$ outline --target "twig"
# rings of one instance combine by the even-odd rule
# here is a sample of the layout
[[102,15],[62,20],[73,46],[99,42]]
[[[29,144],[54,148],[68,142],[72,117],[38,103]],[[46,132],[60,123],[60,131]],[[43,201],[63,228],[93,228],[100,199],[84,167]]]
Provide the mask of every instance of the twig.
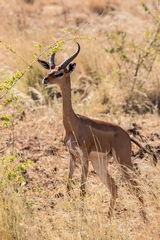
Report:
[[[34,64],[38,59],[40,56],[44,54],[44,53],[58,42],[63,39],[67,37],[70,33],[71,32],[68,32],[66,33],[56,41],[51,44],[42,51],[29,65],[28,63],[28,67],[22,72],[22,76],[15,81],[10,87],[10,88],[5,91],[5,93],[3,93],[0,97],[1,100],[15,85],[26,73]],[[107,6],[107,4],[106,4],[102,12],[98,17],[93,20],[83,24],[83,25],[76,28],[74,29],[77,31],[79,31],[84,28],[88,25],[91,25],[92,24],[104,15],[105,10]],[[11,51],[23,61],[27,64],[15,51]]]

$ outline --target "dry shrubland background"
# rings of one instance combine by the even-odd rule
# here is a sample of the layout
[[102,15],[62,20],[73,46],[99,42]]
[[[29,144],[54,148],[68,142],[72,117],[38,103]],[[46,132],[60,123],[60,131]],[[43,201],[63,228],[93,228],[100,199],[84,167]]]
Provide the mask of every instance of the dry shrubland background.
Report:
[[67,196],[66,189],[69,156],[62,142],[63,132],[61,96],[60,89],[55,86],[50,88],[42,86],[41,82],[46,73],[37,63],[37,57],[48,59],[49,46],[57,47],[56,64],[60,62],[77,50],[76,40],[81,44],[81,51],[76,59],[77,67],[71,76],[72,86],[72,101],[75,112],[91,117],[119,124],[159,158],[160,148],[160,24],[160,1],[154,0],[138,1],[116,0],[106,1],[102,0],[70,1],[19,0],[5,1],[0,0],[1,13],[0,38],[0,129],[1,133],[0,140],[0,239],[4,240],[17,239],[52,239],[93,239],[97,240],[120,239],[160,239],[160,196],[159,161],[156,168],[151,165],[152,160],[150,156],[141,152],[133,146],[132,156],[133,162],[138,164],[140,171],[138,178],[143,194],[145,202],[144,206],[148,221],[144,222],[141,216],[139,203],[123,184],[120,175],[114,163],[110,164],[109,169],[119,187],[119,193],[113,219],[109,220],[107,214],[110,194],[90,167],[87,185],[87,194],[83,206],[79,197],[80,175],[80,167],[77,168],[74,178],[72,197]]

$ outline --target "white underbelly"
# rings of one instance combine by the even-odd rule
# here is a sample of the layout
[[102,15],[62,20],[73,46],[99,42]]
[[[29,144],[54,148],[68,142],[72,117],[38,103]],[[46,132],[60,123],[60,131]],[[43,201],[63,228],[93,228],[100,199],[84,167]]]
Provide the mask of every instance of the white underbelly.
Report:
[[109,160],[112,156],[113,155],[109,152],[110,153],[105,153],[94,151],[92,151],[89,156],[89,161],[99,161],[105,159],[105,160]]
[[[102,153],[104,152],[92,151],[89,155],[88,157],[87,155],[88,160],[92,162],[92,161],[96,161],[105,160],[109,161],[112,156],[112,154],[110,150],[108,152]],[[69,139],[66,144],[69,152],[74,156],[80,160],[81,159],[86,157],[81,149],[77,146],[73,144],[70,140],[71,139]]]

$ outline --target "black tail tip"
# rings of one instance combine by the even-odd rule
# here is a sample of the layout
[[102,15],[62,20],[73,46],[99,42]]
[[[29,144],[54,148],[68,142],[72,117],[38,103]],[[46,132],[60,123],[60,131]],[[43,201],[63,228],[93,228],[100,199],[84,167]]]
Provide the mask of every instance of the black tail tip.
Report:
[[153,162],[154,166],[156,166],[158,161],[156,156],[157,155],[153,154]]

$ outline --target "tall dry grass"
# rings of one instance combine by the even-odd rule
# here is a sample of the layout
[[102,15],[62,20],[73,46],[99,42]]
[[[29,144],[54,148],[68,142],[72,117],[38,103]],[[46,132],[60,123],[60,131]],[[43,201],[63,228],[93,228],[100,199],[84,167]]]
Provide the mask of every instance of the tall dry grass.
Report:
[[[72,197],[68,197],[65,193],[65,186],[61,184],[57,189],[52,191],[52,195],[47,200],[50,205],[54,205],[54,208],[46,208],[42,210],[38,209],[36,199],[29,202],[29,198],[24,201],[24,199],[17,195],[11,186],[4,188],[1,197],[1,215],[0,219],[1,225],[1,239],[53,239],[136,239],[152,239],[154,235],[154,239],[158,240],[160,236],[159,227],[159,210],[160,206],[159,195],[159,180],[158,175],[159,169],[151,169],[151,167],[145,163],[142,167],[143,171],[139,182],[143,191],[144,200],[145,200],[144,208],[147,214],[148,222],[144,222],[143,218],[140,215],[140,206],[138,201],[133,195],[129,194],[128,189],[123,187],[119,182],[119,198],[117,199],[116,208],[114,212],[114,216],[110,221],[107,217],[107,213],[109,200],[109,194],[105,187],[99,181],[96,176],[90,175],[87,185],[87,195],[83,204],[79,196],[79,182],[75,183],[73,190]],[[42,188],[37,192],[30,194],[31,190],[27,190],[30,197],[34,195],[43,195],[42,191],[48,194],[47,189]],[[45,203],[42,202],[38,205],[40,206]],[[62,182],[65,178],[61,176]],[[57,176],[57,181],[61,177]]]
[[[110,195],[107,189],[90,169],[87,185],[87,195],[83,203],[79,197],[80,175],[79,169],[77,169],[74,179],[73,189],[70,198],[66,193],[66,182],[67,172],[65,168],[68,155],[61,152],[63,156],[43,156],[39,161],[39,165],[35,168],[43,167],[47,173],[52,175],[53,186],[51,191],[51,185],[45,184],[45,178],[41,171],[37,174],[41,175],[37,178],[37,185],[27,185],[16,190],[14,182],[3,185],[1,181],[0,227],[1,239],[26,239],[30,240],[35,239],[121,239],[153,239],[159,240],[160,235],[159,228],[160,220],[159,171],[159,164],[157,168],[151,167],[149,162],[143,161],[139,164],[141,175],[137,178],[143,192],[144,202],[144,211],[146,212],[147,220],[146,222],[141,215],[141,206],[135,196],[131,194],[128,187],[124,185],[116,168],[115,165],[110,165],[110,170],[119,188],[118,192],[119,196],[117,200],[113,218],[108,220],[107,214]],[[29,176],[32,176],[32,182],[36,178],[34,170],[35,166],[32,166],[28,171]],[[5,179],[3,168],[1,165],[1,180]],[[53,174],[53,167],[56,164],[57,171]]]
[[6,181],[6,173],[4,170],[4,165],[3,167],[1,163],[0,165],[0,169],[1,173],[0,180],[0,193],[1,191],[0,200],[0,235],[2,240],[21,239],[38,239],[51,239],[50,229],[44,230],[48,222],[43,219],[43,227],[37,220],[37,213],[35,213],[31,210],[27,204],[26,200],[22,193],[20,193],[20,188],[21,190],[20,184],[16,183],[17,187],[16,189],[15,186],[15,182],[13,181]]

